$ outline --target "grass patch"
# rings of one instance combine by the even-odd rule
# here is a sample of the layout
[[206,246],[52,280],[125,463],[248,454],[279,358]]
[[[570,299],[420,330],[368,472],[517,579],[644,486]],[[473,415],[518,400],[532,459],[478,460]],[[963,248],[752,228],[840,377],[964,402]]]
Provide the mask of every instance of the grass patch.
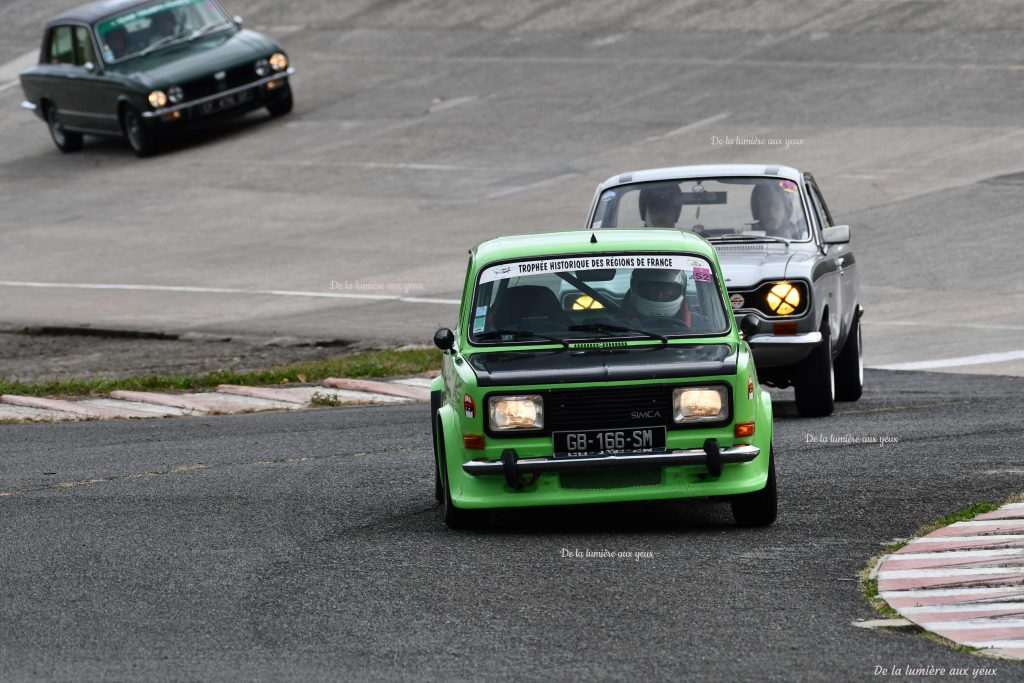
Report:
[[215,388],[218,384],[257,385],[272,385],[313,382],[331,377],[366,378],[417,374],[440,368],[441,352],[433,348],[414,348],[415,349],[369,351],[331,359],[293,363],[252,371],[221,371],[203,374],[138,376],[119,379],[72,379],[25,383],[17,381],[0,380],[0,394],[14,394],[34,396],[79,396],[102,395],[117,390],[154,391],[171,390],[201,390]]

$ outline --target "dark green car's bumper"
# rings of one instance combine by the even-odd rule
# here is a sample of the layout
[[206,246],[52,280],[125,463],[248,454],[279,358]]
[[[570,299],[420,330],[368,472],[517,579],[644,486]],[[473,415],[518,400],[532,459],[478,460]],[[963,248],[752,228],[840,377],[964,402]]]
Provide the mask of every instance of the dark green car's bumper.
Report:
[[142,116],[147,125],[162,132],[183,129],[189,129],[242,115],[250,111],[261,108],[291,96],[289,77],[296,72],[290,67],[285,70],[242,85],[199,98],[149,111],[142,112]]

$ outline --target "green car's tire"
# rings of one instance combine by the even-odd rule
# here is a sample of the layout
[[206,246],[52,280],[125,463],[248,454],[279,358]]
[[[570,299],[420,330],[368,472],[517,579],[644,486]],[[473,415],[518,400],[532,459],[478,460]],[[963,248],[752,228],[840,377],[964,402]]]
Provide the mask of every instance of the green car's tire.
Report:
[[283,116],[289,113],[293,110],[293,97],[289,85],[289,88],[285,96],[275,101],[269,103],[265,106],[272,117],[278,117]]
[[440,503],[444,501],[444,494],[440,474],[437,440],[438,436],[437,424],[438,416],[438,412],[441,406],[441,392],[432,390],[430,399],[431,405],[432,432],[433,446],[433,457],[435,480],[435,499]]
[[862,396],[864,374],[862,341],[860,319],[860,315],[855,315],[854,320],[843,349],[835,363],[835,380],[836,384],[835,397],[837,401],[856,401]]
[[137,157],[142,158],[154,155],[158,150],[159,140],[157,134],[145,125],[140,115],[132,107],[124,107],[121,114],[122,129],[130,146]]
[[45,112],[45,116],[51,137],[56,147],[63,153],[69,153],[79,151],[83,145],[83,135],[80,133],[70,132],[65,130],[59,119],[58,112],[56,105],[48,105]]
[[487,510],[462,509],[454,506],[450,495],[450,483],[447,468],[443,436],[443,432],[439,431],[439,447],[441,470],[441,475],[443,480],[444,498],[442,505],[443,520],[450,529],[478,529],[484,527],[489,520],[489,514]]
[[794,382],[796,405],[799,415],[805,417],[822,417],[830,415],[834,412],[835,392],[835,380],[831,352],[830,328],[827,322],[822,327],[822,340],[796,368]]
[[734,496],[730,501],[734,518],[737,525],[745,527],[765,527],[770,525],[777,519],[777,492],[773,448],[769,452],[769,466],[768,477],[765,488],[759,491]]

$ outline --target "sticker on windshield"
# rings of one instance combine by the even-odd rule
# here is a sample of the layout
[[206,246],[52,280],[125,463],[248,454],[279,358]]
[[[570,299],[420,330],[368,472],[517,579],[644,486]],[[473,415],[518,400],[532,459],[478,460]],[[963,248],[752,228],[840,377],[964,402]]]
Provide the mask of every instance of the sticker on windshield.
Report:
[[779,184],[783,191],[787,192],[796,193],[797,191],[797,185],[793,181],[787,180],[781,180]]
[[693,267],[693,278],[694,282],[706,283],[710,284],[712,281],[712,275],[710,269],[703,267]]
[[658,268],[679,270],[697,268],[707,268],[708,264],[705,260],[677,255],[645,254],[545,259],[502,264],[489,267],[483,270],[480,276],[480,284],[523,276],[566,273],[614,268]]
[[484,330],[486,326],[486,316],[488,308],[487,304],[476,308],[473,325],[473,333],[478,333]]

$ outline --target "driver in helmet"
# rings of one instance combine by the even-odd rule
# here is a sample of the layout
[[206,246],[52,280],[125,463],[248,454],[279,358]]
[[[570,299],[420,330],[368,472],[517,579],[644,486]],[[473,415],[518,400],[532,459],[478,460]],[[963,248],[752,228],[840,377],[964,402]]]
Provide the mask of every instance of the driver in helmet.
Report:
[[646,227],[674,228],[680,216],[682,205],[682,196],[678,185],[674,183],[652,184],[641,189],[638,201],[638,209]]
[[672,269],[634,269],[631,276],[630,288],[624,303],[623,312],[627,319],[673,318],[688,326],[692,325],[692,315],[686,299],[687,278],[684,271]]

